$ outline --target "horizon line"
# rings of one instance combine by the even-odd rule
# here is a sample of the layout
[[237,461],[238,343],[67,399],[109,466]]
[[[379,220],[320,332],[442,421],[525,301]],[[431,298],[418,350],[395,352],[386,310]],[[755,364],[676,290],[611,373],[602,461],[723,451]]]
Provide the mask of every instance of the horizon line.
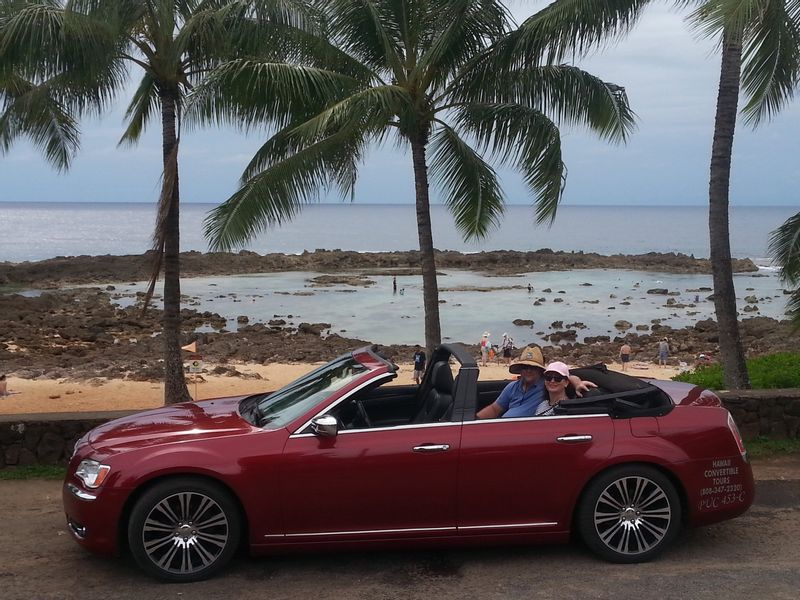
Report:
[[[52,204],[75,205],[103,204],[110,205],[156,205],[157,201],[114,201],[92,200],[73,201],[67,200],[10,200],[0,199],[0,204]],[[709,204],[649,204],[633,203],[629,204],[621,203],[565,203],[559,205],[559,208],[570,207],[615,207],[664,208],[668,207],[681,208],[706,208]],[[357,205],[362,206],[414,206],[414,202],[393,202],[389,203],[375,202],[341,201],[337,202],[316,202],[305,204],[303,208],[314,206]],[[730,207],[753,208],[794,208],[794,204],[745,204],[731,203]],[[188,201],[182,201],[181,205],[218,206],[223,203]],[[506,203],[505,206],[520,206],[534,208],[530,203]],[[447,206],[443,203],[431,202],[430,206]]]

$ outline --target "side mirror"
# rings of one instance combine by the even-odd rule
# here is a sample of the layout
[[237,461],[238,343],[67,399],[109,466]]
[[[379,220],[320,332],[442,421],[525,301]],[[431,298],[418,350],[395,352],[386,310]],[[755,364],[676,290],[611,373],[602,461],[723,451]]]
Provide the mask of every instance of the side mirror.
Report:
[[338,433],[338,422],[335,416],[329,415],[323,415],[312,420],[311,427],[314,434],[321,437],[336,437]]

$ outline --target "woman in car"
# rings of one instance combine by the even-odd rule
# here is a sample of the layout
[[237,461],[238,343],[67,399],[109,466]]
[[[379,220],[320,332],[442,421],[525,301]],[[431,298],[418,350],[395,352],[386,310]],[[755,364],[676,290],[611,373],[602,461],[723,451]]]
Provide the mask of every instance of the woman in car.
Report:
[[545,397],[536,409],[535,415],[552,415],[556,406],[560,402],[571,397],[568,389],[570,386],[570,375],[568,366],[561,361],[552,362],[546,367],[542,377],[544,381],[545,391]]

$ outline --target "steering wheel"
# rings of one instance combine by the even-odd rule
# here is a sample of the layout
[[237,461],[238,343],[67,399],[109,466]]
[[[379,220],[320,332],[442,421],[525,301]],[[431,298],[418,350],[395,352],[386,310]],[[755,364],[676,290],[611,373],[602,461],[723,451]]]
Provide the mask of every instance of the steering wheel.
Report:
[[354,402],[357,408],[358,414],[363,422],[367,427],[373,427],[370,419],[361,400],[355,400]]

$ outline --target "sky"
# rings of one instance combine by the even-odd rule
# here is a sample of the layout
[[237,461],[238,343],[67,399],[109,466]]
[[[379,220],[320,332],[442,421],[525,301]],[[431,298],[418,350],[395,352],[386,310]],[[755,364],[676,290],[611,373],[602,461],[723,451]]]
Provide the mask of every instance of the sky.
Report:
[[[703,205],[707,203],[709,164],[720,62],[713,41],[698,39],[684,20],[685,12],[655,4],[646,11],[635,30],[624,39],[576,64],[606,81],[624,86],[637,117],[637,128],[626,145],[611,145],[580,129],[562,128],[563,155],[569,173],[562,203],[572,205]],[[122,116],[129,92],[106,116],[82,122],[82,149],[66,175],[55,172],[27,142],[18,142],[0,160],[0,201],[153,202],[157,200],[161,167],[160,129],[157,119],[136,147],[116,147],[124,128]],[[796,156],[800,130],[800,103],[795,103],[772,121],[754,130],[740,119],[735,136],[730,199],[733,205],[797,206],[800,177]],[[182,202],[220,203],[236,190],[242,169],[269,134],[267,130],[246,135],[234,130],[204,129],[183,131],[179,169]],[[354,201],[366,203],[414,203],[414,189],[410,152],[388,146],[371,150],[361,168]],[[533,204],[520,177],[511,170],[499,170],[508,204]],[[517,1],[508,4],[517,21],[521,21],[545,3]],[[343,201],[335,194],[323,199],[328,202]]]

